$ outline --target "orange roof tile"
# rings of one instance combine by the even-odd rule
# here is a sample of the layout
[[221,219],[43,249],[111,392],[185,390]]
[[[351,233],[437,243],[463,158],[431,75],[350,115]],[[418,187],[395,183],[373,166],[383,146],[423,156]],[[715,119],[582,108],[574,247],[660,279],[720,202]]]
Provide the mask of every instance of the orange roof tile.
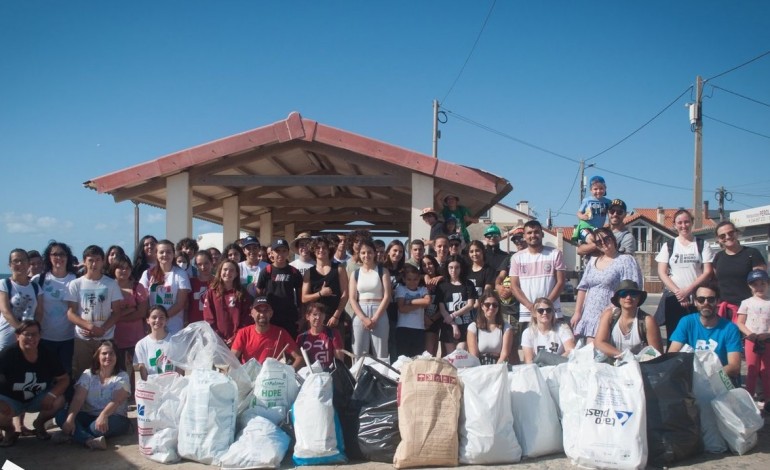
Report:
[[[634,213],[628,216],[624,221],[626,225],[642,217],[656,223],[660,223],[658,219],[658,208],[633,208]],[[673,216],[680,208],[663,208],[664,217],[662,225],[668,229],[672,229],[674,225]],[[702,226],[692,229],[695,230],[699,230],[704,229],[713,228],[717,225],[712,219],[704,218]],[[688,210],[692,213],[691,209]]]

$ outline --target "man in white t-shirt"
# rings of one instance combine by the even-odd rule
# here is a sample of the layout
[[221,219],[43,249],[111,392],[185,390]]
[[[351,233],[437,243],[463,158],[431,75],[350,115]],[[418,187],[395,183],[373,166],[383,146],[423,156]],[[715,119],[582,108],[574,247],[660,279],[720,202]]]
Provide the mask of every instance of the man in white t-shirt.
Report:
[[525,330],[531,320],[533,309],[533,301],[540,297],[547,297],[554,303],[555,317],[560,320],[563,316],[560,306],[559,296],[565,282],[565,275],[566,267],[561,250],[543,245],[543,231],[540,222],[536,220],[530,220],[524,226],[524,238],[527,242],[527,249],[516,252],[511,258],[510,275],[513,294],[520,303],[520,331]]
[[72,379],[76,382],[84,370],[91,367],[93,355],[103,340],[109,340],[113,338],[115,325],[119,319],[121,314],[120,307],[123,295],[116,281],[103,275],[103,271],[105,255],[102,248],[92,244],[83,251],[83,263],[86,270],[85,275],[70,282],[65,298],[68,304],[67,317],[75,326],[74,353],[72,367]]
[[246,288],[248,292],[252,297],[256,295],[255,284],[260,272],[269,264],[259,260],[259,255],[261,246],[259,240],[253,236],[248,236],[242,240],[242,247],[247,258],[243,261],[239,262],[241,284]]
[[311,233],[307,232],[303,232],[296,237],[293,243],[294,251],[297,256],[298,257],[291,262],[289,264],[297,269],[303,275],[309,269],[315,265],[315,260],[311,251],[310,245],[312,241]]

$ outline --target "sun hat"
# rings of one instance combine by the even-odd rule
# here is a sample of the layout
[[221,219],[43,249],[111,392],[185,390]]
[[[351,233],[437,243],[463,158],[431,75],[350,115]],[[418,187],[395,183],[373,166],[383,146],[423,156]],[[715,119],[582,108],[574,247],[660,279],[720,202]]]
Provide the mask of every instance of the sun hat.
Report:
[[426,217],[424,216],[432,215],[437,218],[438,218],[438,214],[434,209],[430,207],[427,207],[422,209],[421,213],[421,217]]
[[293,241],[293,245],[296,249],[298,245],[299,242],[305,240],[312,240],[312,237],[310,232],[303,232],[296,236],[296,237]]
[[622,291],[634,291],[639,293],[639,301],[638,306],[643,304],[647,297],[647,292],[639,288],[638,284],[634,281],[625,279],[621,281],[614,294],[611,299],[612,304],[619,307],[619,293]]

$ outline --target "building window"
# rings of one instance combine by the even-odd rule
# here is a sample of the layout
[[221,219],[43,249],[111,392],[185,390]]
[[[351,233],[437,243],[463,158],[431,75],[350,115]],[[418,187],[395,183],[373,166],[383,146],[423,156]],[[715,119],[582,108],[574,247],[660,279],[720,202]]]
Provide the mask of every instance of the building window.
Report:
[[637,244],[636,252],[648,252],[648,242],[647,238],[648,234],[648,228],[643,226],[637,226],[631,228],[633,236],[636,240]]
[[481,219],[489,219],[491,218],[490,213],[490,209],[487,209],[484,213],[480,214],[479,217]]

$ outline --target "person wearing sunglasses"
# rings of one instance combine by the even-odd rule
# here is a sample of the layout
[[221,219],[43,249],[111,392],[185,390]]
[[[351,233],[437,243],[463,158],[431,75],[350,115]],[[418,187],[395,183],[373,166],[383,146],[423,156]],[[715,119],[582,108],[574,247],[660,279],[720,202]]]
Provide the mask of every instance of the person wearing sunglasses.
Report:
[[717,307],[719,299],[719,289],[715,283],[710,283],[699,286],[695,291],[694,298],[694,304],[698,312],[682,317],[670,338],[671,343],[668,349],[669,353],[682,351],[686,345],[695,350],[710,350],[715,352],[718,356],[725,372],[736,386],[740,375],[741,357],[742,348],[740,331],[735,324],[717,315]]
[[662,351],[662,342],[659,329],[653,317],[639,308],[647,298],[647,292],[639,288],[638,282],[626,279],[622,281],[616,290],[611,300],[613,306],[609,307],[602,313],[594,343],[594,347],[609,357],[618,358],[626,349],[636,354],[647,345],[651,346],[658,351]]
[[739,239],[740,233],[731,221],[723,221],[717,224],[715,231],[716,237],[723,250],[715,254],[713,261],[713,266],[716,280],[720,290],[722,301],[719,305],[718,315],[736,323],[738,308],[742,301],[751,297],[752,293],[746,281],[749,274],[754,270],[766,270],[767,266],[764,257],[756,248],[742,246]]
[[[616,243],[619,252],[632,255],[636,252],[637,243],[635,238],[627,228],[624,222],[625,217],[628,215],[626,203],[620,199],[613,199],[608,210],[608,215],[607,219],[609,227],[616,239]],[[578,256],[599,256],[601,255],[596,244],[592,242],[587,242],[579,245],[577,249]]]
[[481,364],[506,364],[512,351],[514,339],[516,332],[511,326],[503,320],[498,296],[492,292],[487,292],[480,297],[480,315],[468,326],[467,335],[468,352],[479,358]]
[[548,298],[542,297],[535,300],[533,304],[532,320],[522,334],[522,347],[525,363],[529,364],[534,362],[536,354],[543,351],[560,356],[568,356],[575,346],[575,339],[569,326],[563,322],[556,322],[554,303]]

